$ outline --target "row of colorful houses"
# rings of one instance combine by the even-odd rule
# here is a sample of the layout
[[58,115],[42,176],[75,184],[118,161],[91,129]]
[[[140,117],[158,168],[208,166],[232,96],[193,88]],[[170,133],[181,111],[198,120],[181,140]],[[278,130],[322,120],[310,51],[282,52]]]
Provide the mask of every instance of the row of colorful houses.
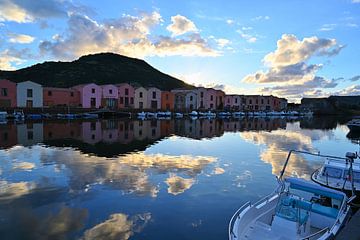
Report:
[[0,81],[0,107],[50,107],[63,106],[89,108],[130,109],[173,110],[183,111],[196,110],[226,110],[249,111],[263,111],[282,110],[286,108],[288,100],[272,96],[252,95],[226,95],[223,91],[210,88],[200,87],[192,89],[175,89],[171,91],[163,91],[154,87],[147,88],[141,87],[134,87],[128,83],[116,84],[98,85],[93,83],[78,85],[68,88],[64,88],[44,87],[39,84],[29,81],[17,83],[4,79]]

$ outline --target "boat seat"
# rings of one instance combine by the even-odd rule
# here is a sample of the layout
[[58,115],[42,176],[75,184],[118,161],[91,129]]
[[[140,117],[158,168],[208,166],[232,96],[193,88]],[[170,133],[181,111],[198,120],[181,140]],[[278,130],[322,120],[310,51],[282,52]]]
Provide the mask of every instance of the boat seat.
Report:
[[334,208],[329,207],[320,205],[321,204],[313,203],[311,209],[312,212],[316,213],[329,217],[333,218],[337,218],[339,210]]
[[[277,216],[296,222],[297,220],[301,224],[305,223],[308,220],[309,214],[306,212],[311,210],[311,203],[307,201],[296,198],[292,196],[283,196],[280,203],[277,208],[278,208],[276,214]],[[299,217],[298,214],[298,209],[300,209],[300,212]],[[302,210],[307,210],[305,211],[301,211]]]

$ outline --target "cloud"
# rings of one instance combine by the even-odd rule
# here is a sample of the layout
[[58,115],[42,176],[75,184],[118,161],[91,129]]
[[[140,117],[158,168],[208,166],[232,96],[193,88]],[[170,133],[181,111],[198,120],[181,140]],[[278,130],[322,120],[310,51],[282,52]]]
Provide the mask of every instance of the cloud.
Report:
[[187,56],[219,56],[221,53],[211,48],[206,41],[197,32],[180,39],[164,36],[149,36],[151,29],[159,24],[163,20],[158,12],[151,13],[145,13],[137,17],[125,15],[118,19],[112,20],[106,20],[102,24],[86,16],[79,14],[71,14],[68,21],[68,28],[65,34],[58,34],[51,40],[44,41],[40,43],[39,48],[44,55],[49,53],[58,58],[65,59],[72,59],[81,55],[102,52],[113,52],[130,56],[142,58],[148,56],[172,56],[176,55]]
[[253,35],[246,33],[245,32],[241,30],[237,30],[237,33],[239,33],[241,37],[247,41],[247,42],[252,43],[256,42],[257,41],[257,37]]
[[353,96],[360,95],[360,85],[356,84],[358,85],[354,85],[344,88],[344,89],[333,93],[332,95],[336,95],[349,96],[349,95]]
[[198,30],[195,25],[192,21],[185,17],[180,15],[175,15],[177,16],[172,16],[171,19],[172,24],[171,24],[167,26],[167,30],[171,32],[173,36],[177,36],[190,32],[197,32]]
[[353,82],[356,81],[360,80],[360,75],[357,75],[353,77],[349,79],[349,80]]
[[29,171],[33,170],[36,166],[34,163],[28,162],[18,162],[13,164],[13,170],[22,170]]
[[234,20],[230,19],[228,19],[227,18],[226,23],[230,25],[234,24]]
[[334,30],[334,28],[338,25],[336,24],[323,24],[321,28],[320,27],[319,31],[330,31]]
[[223,48],[229,45],[230,43],[231,45],[231,41],[227,39],[221,38],[215,40],[220,48]]
[[37,1],[29,0],[0,0],[0,21],[12,21],[20,23],[32,22],[36,19],[45,19],[51,17],[66,17],[67,13],[64,7],[72,4],[68,1],[52,0],[35,0]]
[[33,42],[35,38],[29,35],[21,34],[10,33],[9,36],[10,37],[8,41],[12,43],[18,43],[25,44]]
[[171,174],[171,176],[165,180],[166,184],[170,187],[168,187],[168,193],[170,193],[174,195],[177,195],[184,192],[186,190],[190,188],[195,182],[195,180],[193,179],[187,179],[174,175],[176,174]]
[[321,91],[325,95],[319,88],[333,88],[338,85],[339,79],[328,79],[316,75],[319,70],[323,68],[323,64],[308,64],[307,62],[312,58],[316,56],[323,56],[330,57],[338,54],[344,46],[338,44],[335,39],[323,39],[315,37],[305,38],[302,40],[298,40],[295,35],[288,34],[284,34],[280,40],[278,40],[276,50],[264,56],[263,61],[268,68],[266,71],[262,70],[255,72],[244,77],[242,81],[249,83],[272,84],[277,84],[277,86],[272,86],[264,88],[260,91],[268,93],[290,98],[298,101],[300,97],[308,96]]
[[360,0],[352,0],[352,3],[360,3]]
[[268,20],[271,18],[268,16],[258,16],[251,19],[253,21]]
[[225,173],[225,170],[222,168],[218,167],[214,169],[213,174],[218,175]]
[[0,181],[0,201],[11,201],[24,195],[25,195],[29,194],[32,190],[36,188],[36,184],[32,182],[20,182],[12,183],[7,181],[1,180]]
[[12,70],[17,69],[13,66],[15,65],[19,65],[23,63],[24,61],[23,59],[15,55],[8,49],[1,52],[0,53],[0,69],[3,70]]

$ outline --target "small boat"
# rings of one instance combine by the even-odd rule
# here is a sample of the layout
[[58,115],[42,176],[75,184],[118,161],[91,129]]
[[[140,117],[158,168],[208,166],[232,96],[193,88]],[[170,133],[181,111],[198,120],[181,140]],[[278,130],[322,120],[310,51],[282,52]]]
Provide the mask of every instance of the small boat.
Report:
[[166,118],[164,119],[168,118],[171,118],[171,112],[167,111],[168,112],[157,112],[156,115],[157,118]]
[[[350,196],[353,194],[360,194],[360,162],[353,161],[357,158],[357,155],[353,153],[347,153],[345,158],[337,157],[330,157],[326,158],[324,163],[322,167],[316,170],[311,176],[312,181],[326,187],[346,192]],[[352,191],[356,191],[353,193]]]
[[5,120],[6,119],[8,115],[7,112],[3,111],[5,112],[0,112],[0,118],[1,120]]
[[360,131],[360,119],[356,118],[357,119],[353,119],[347,123],[347,125],[351,132],[352,131]]
[[146,112],[146,118],[156,118],[157,116],[157,114],[152,112]]
[[38,119],[42,119],[42,115],[40,114],[30,114],[26,115],[27,120],[28,119],[32,119],[34,120]]
[[198,116],[198,112],[194,111],[193,111],[189,113],[189,116]]
[[197,114],[201,117],[212,118],[216,117],[216,113],[214,113],[210,111],[206,112],[200,112]]
[[266,239],[274,240],[311,239],[333,239],[346,223],[350,216],[351,210],[350,203],[355,197],[348,198],[345,193],[325,187],[303,179],[291,177],[283,178],[286,167],[292,153],[294,152],[303,153],[308,153],[304,152],[291,150],[278,180],[278,186],[274,192],[254,204],[248,202],[238,209],[231,219],[229,226],[229,240],[238,240],[242,239],[251,240],[257,239],[261,240]]
[[183,118],[183,114],[181,113],[175,113],[175,118]]
[[85,113],[81,114],[81,117],[85,119],[96,119],[100,116],[98,114],[90,113]]

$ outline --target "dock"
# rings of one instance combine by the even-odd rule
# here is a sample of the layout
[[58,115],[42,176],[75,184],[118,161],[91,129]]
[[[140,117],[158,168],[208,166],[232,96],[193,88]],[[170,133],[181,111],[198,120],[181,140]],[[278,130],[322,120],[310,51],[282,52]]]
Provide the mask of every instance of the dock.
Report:
[[352,216],[350,220],[341,231],[337,237],[336,235],[336,240],[360,240],[360,210],[359,210]]

